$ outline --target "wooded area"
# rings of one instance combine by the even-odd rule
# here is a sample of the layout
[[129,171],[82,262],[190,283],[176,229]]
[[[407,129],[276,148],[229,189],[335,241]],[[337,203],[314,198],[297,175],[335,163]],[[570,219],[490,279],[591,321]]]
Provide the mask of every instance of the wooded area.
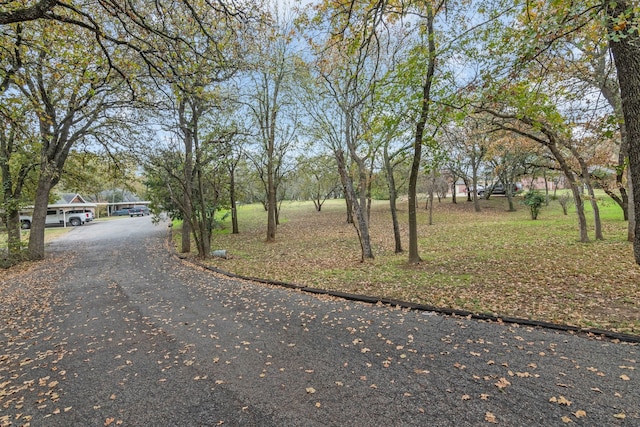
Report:
[[591,237],[584,205],[590,203],[595,239],[604,239],[594,188],[602,188],[621,208],[639,265],[640,251],[640,6],[630,0],[585,2],[508,0],[348,1],[320,0],[303,5],[244,0],[127,2],[110,0],[94,3],[43,0],[3,2],[0,6],[0,116],[0,168],[2,172],[2,214],[8,229],[8,255],[21,257],[19,212],[26,205],[35,205],[27,252],[29,259],[43,259],[46,207],[54,188],[98,193],[137,181],[154,208],[183,221],[182,252],[191,252],[191,235],[201,258],[209,256],[216,212],[229,208],[238,233],[236,203],[261,201],[267,213],[266,242],[276,241],[282,200],[311,199],[319,212],[327,197],[345,198],[345,218],[358,236],[361,261],[375,257],[369,226],[372,198],[389,199],[396,252],[404,251],[395,201],[403,195],[408,199],[408,264],[421,262],[417,228],[418,193],[427,193],[431,204],[444,187],[464,183],[478,212],[478,186],[501,182],[512,210],[513,184],[541,179],[553,186],[563,180],[574,199],[579,240],[586,243]]

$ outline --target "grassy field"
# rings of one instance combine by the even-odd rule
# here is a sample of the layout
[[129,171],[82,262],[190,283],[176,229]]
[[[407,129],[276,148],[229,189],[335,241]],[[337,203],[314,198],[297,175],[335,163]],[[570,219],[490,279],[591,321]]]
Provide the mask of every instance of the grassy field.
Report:
[[[532,221],[525,206],[517,204],[517,212],[508,212],[505,197],[495,197],[490,200],[481,200],[482,213],[475,213],[472,204],[463,199],[454,205],[449,199],[435,205],[433,226],[427,225],[427,213],[423,206],[419,213],[419,249],[423,262],[416,266],[407,265],[407,254],[395,254],[388,202],[374,202],[371,215],[371,235],[376,259],[361,263],[359,246],[354,226],[347,224],[343,200],[328,201],[320,212],[315,212],[312,202],[285,202],[282,207],[281,220],[275,243],[266,244],[266,214],[260,205],[242,206],[239,210],[240,234],[230,235],[228,222],[213,238],[212,249],[227,249],[230,259],[217,258],[206,261],[212,266],[241,275],[281,281],[320,288],[504,316],[510,316],[634,334],[640,334],[640,268],[633,261],[631,244],[626,241],[626,224],[622,219],[621,211],[612,201],[600,201],[605,240],[583,244],[578,241],[577,219],[574,212],[565,217],[556,201],[545,207],[537,221]],[[403,246],[407,248],[407,205],[400,203]]]
[[[70,227],[65,228],[61,227],[49,227],[45,229],[45,243],[48,243],[56,238],[61,235],[67,233],[70,229]],[[5,229],[0,232],[0,248],[6,248],[7,242],[7,234]],[[25,247],[28,243],[29,237],[29,230],[21,230],[21,242]]]
[[[0,270],[12,267],[18,263],[22,263],[24,268],[29,263],[25,261],[26,257],[21,257],[21,261],[14,258],[10,259],[7,255],[7,234],[6,229],[2,225],[2,231],[0,231]],[[50,242],[59,236],[68,232],[69,228],[56,227],[58,228],[45,228],[45,244]],[[23,248],[27,248],[29,237],[29,230],[21,230],[20,234],[21,244]]]

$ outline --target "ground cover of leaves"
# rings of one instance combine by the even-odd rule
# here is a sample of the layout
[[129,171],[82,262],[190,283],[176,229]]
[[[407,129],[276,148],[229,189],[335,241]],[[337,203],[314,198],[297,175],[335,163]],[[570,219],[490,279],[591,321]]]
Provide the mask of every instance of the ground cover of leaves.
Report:
[[[57,326],[51,317],[52,305],[62,303],[53,290],[65,266],[71,259],[59,259],[35,262],[28,262],[2,272],[3,276],[0,282],[0,318],[2,322],[0,329],[0,403],[0,426],[10,425],[10,415],[2,414],[2,407],[6,410],[11,407],[19,411],[16,417],[20,425],[29,425],[32,417],[29,413],[28,404],[25,400],[25,393],[37,389],[37,405],[50,401],[59,401],[59,391],[57,386],[67,373],[63,370],[58,370],[56,364],[62,357],[62,352],[58,346],[33,351],[39,343],[48,343],[57,330]],[[14,277],[30,277],[26,284],[14,282]],[[40,374],[39,366],[51,366],[46,370],[49,375]]]
[[[455,204],[448,200],[435,204],[433,225],[427,225],[427,212],[422,208],[419,213],[419,250],[423,263],[408,266],[406,253],[395,254],[389,209],[386,202],[373,203],[370,223],[375,259],[360,263],[360,250],[354,226],[347,223],[343,201],[330,201],[317,213],[311,203],[284,203],[275,243],[265,243],[266,216],[258,205],[252,205],[240,210],[240,235],[229,234],[227,228],[213,237],[212,249],[227,249],[228,259],[214,258],[208,261],[209,265],[237,274],[292,283],[319,288],[457,309],[636,334],[640,333],[640,268],[634,263],[631,243],[626,241],[626,225],[618,208],[610,203],[602,203],[605,241],[578,242],[577,220],[575,214],[564,216],[558,206],[553,204],[543,210],[539,220],[531,221],[524,206],[518,206],[517,212],[506,212],[506,198],[482,200],[482,212],[475,213],[472,203],[462,200]],[[400,204],[400,217],[403,245],[407,248],[406,204]]]

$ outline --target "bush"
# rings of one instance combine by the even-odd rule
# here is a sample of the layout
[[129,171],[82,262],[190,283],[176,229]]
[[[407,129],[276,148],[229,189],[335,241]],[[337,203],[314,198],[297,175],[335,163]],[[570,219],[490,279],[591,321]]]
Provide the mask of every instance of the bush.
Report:
[[573,200],[571,195],[567,193],[563,193],[565,194],[560,195],[557,199],[562,208],[563,212],[564,215],[568,215],[568,208],[570,204],[571,204]]
[[28,261],[29,257],[26,251],[22,251],[16,254],[9,254],[5,251],[0,251],[0,269],[7,269],[23,262]]
[[541,209],[545,201],[544,195],[537,191],[528,191],[524,196],[523,203],[529,207],[532,220],[536,220]]

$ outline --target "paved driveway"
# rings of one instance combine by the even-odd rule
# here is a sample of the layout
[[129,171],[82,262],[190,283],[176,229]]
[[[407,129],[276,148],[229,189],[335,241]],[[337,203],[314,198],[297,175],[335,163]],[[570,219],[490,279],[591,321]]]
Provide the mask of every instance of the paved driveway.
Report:
[[154,226],[149,217],[123,218],[75,228],[48,247],[48,259],[23,272],[0,272],[0,425],[63,426],[467,426],[640,425],[640,348],[636,345],[551,331],[423,313],[311,295],[292,290],[227,279],[178,260],[165,248],[166,224]]

